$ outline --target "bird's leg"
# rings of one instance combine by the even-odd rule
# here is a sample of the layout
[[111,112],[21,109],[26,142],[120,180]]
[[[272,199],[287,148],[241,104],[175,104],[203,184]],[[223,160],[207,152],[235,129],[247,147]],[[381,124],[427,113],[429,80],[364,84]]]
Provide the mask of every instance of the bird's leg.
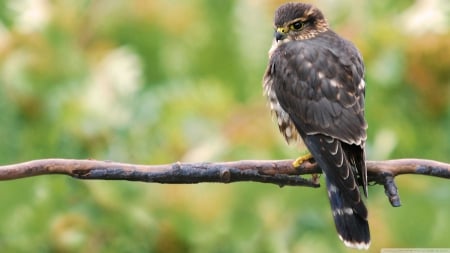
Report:
[[299,157],[292,163],[293,167],[296,168],[300,166],[301,164],[310,159],[313,158],[312,154],[308,152],[307,154]]

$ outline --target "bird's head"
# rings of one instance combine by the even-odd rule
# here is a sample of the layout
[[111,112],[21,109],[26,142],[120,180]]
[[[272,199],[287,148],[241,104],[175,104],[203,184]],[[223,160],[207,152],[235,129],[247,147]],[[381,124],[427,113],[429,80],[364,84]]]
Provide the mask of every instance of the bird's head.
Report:
[[326,31],[328,28],[328,23],[320,10],[310,4],[300,3],[286,3],[278,8],[275,13],[274,24],[275,32],[274,37],[278,43],[283,42],[308,39],[315,37],[318,33]]

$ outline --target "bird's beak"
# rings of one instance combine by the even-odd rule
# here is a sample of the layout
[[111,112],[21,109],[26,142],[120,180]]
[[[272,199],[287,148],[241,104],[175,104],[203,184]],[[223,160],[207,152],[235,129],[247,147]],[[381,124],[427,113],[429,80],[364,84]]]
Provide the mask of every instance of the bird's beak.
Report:
[[274,36],[277,42],[281,40],[284,40],[287,36],[287,29],[283,27],[278,27],[275,32]]

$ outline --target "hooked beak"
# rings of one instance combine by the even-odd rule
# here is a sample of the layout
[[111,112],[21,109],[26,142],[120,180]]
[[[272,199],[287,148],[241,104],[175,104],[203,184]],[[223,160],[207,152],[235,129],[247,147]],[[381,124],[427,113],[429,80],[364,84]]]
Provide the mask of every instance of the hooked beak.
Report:
[[282,27],[278,27],[275,32],[274,35],[275,38],[277,42],[281,40],[284,40],[287,36],[287,32],[286,28]]

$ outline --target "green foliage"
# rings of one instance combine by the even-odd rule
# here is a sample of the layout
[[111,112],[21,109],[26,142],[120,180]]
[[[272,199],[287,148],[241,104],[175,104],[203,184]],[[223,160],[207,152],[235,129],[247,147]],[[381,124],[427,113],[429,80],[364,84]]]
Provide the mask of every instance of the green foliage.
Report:
[[[278,159],[293,158],[301,152],[295,147],[287,147],[271,121],[261,85],[272,34],[272,13],[279,2],[270,0],[265,6],[256,1],[47,1],[7,0],[0,3],[0,136],[0,162],[6,164],[47,157],[86,158],[148,164],[170,163],[176,161],[219,161],[245,159]],[[60,176],[47,176],[0,183],[0,217],[0,249],[4,252],[323,252],[349,252],[337,239],[324,190],[244,183],[227,185],[157,185],[127,182],[97,181],[83,182]],[[410,0],[358,2],[344,0],[338,2],[316,1],[336,31],[356,44],[365,58],[367,91],[366,112],[369,124],[368,159],[416,157],[450,162],[450,78],[449,21],[439,0],[425,6]],[[375,252],[384,247],[448,247],[450,198],[447,181],[416,176],[402,176],[398,181],[403,207],[390,208],[381,186],[371,187],[368,201],[373,241],[371,250]],[[425,13],[433,13],[432,17],[415,26]]]

